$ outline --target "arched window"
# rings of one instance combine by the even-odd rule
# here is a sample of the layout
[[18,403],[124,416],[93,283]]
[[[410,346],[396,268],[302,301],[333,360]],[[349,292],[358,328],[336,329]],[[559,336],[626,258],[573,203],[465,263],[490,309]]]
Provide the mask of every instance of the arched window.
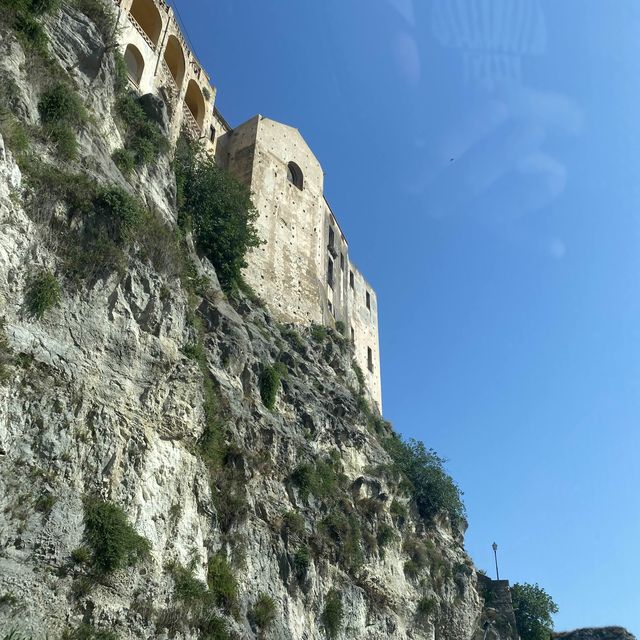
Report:
[[130,16],[137,24],[155,47],[158,43],[162,29],[162,21],[161,16],[153,0],[134,0],[130,10]]
[[170,35],[168,39],[164,54],[164,60],[178,88],[180,87],[184,78],[186,65],[185,64],[185,59],[182,47],[179,41],[174,35]]
[[293,162],[289,162],[287,170],[287,177],[289,181],[293,184],[299,189],[303,189],[303,175],[301,170],[297,164]]
[[126,47],[124,57],[129,77],[135,84],[137,86],[139,85],[141,80],[144,69],[144,62],[143,57],[139,50],[134,45],[130,44]]
[[191,79],[188,85],[185,100],[187,106],[201,130],[204,122],[205,108],[205,101],[201,90],[195,80]]

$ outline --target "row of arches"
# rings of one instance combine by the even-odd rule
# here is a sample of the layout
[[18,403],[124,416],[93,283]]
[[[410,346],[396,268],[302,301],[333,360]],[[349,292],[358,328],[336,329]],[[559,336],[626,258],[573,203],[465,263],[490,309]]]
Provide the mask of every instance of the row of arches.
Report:
[[[154,0],[134,0],[128,13],[155,49],[160,41],[162,30],[162,18]],[[163,61],[180,93],[185,78],[187,66],[185,53],[181,43],[175,35],[170,34],[167,39],[163,55]],[[206,103],[200,86],[194,79],[190,79],[185,94],[185,102],[191,114],[199,127],[203,128],[206,109]],[[134,44],[130,43],[126,47],[124,56],[129,76],[136,85],[140,85],[145,67],[144,57],[140,51]]]

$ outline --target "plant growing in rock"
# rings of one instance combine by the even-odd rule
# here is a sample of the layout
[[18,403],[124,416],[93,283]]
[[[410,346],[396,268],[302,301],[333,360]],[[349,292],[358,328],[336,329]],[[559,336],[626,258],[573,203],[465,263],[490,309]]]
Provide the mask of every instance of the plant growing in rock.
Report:
[[267,409],[272,410],[274,409],[278,391],[280,387],[283,372],[282,363],[277,363],[273,365],[264,365],[262,371],[260,378],[260,392],[263,403]]
[[306,546],[302,546],[296,550],[293,559],[293,564],[295,575],[298,580],[306,580],[309,568],[311,564],[311,554],[310,549]]
[[321,620],[326,634],[329,640],[334,640],[338,635],[342,627],[344,615],[342,600],[341,596],[337,590],[333,588],[329,590],[325,599],[325,605],[321,616]]
[[58,82],[43,94],[38,104],[39,113],[45,135],[52,141],[62,159],[71,160],[75,158],[77,145],[74,129],[86,121],[86,112],[78,94],[70,85],[64,82]]
[[33,275],[29,280],[27,285],[25,301],[27,310],[29,314],[38,319],[42,318],[46,312],[58,304],[61,297],[61,290],[57,279],[53,273],[43,270]]
[[237,582],[232,570],[225,556],[222,552],[218,552],[209,559],[208,570],[208,577],[207,581],[212,597],[214,603],[228,611],[232,611],[237,606]]
[[258,214],[251,200],[251,196],[247,187],[221,169],[212,158],[182,140],[176,149],[175,168],[178,191],[179,219],[181,225],[192,231],[197,244],[214,266],[222,287],[228,292],[234,289],[240,280],[242,269],[247,265],[245,257],[248,250],[261,244],[255,225]]
[[276,603],[272,597],[265,593],[261,593],[248,614],[249,621],[253,626],[258,628],[263,631],[270,627],[275,619],[276,615]]
[[96,497],[87,497],[84,501],[84,512],[85,540],[92,553],[92,564],[98,573],[107,574],[122,568],[133,565],[147,557],[150,549],[150,544],[148,540],[137,533],[129,523],[126,515],[120,507]]
[[434,597],[430,597],[425,595],[421,597],[417,604],[416,609],[416,617],[419,622],[425,622],[436,612],[437,608],[437,602]]
[[548,640],[553,629],[552,614],[558,613],[558,607],[551,597],[543,588],[536,584],[516,583],[511,588],[511,594],[516,621],[517,629],[522,640]]
[[160,155],[169,152],[169,145],[168,141],[162,132],[158,123],[149,117],[142,106],[139,98],[135,93],[123,89],[118,96],[116,102],[116,111],[121,121],[125,139],[125,148],[133,157],[138,166],[147,164],[154,160]]

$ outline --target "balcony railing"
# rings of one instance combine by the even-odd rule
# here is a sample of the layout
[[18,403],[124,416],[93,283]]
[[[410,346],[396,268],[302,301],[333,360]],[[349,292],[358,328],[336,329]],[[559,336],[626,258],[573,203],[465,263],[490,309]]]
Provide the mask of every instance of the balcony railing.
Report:
[[200,138],[202,134],[200,126],[197,122],[186,103],[183,103],[183,126],[185,127],[187,134],[191,137],[196,140]]
[[179,88],[166,62],[163,60],[159,71],[160,81],[160,85],[165,88],[172,107],[174,107],[177,101],[179,94]]
[[144,30],[129,12],[128,17],[131,23],[136,29],[151,48],[155,51],[156,46]]

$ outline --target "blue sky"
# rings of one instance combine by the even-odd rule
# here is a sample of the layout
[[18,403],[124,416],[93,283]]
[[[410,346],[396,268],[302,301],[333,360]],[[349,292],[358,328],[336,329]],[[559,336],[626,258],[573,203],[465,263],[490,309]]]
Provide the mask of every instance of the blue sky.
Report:
[[336,0],[176,0],[194,47],[218,89],[217,105],[233,126],[258,113],[298,127],[326,170],[326,193],[350,242],[351,255],[376,288],[379,300],[385,414],[404,435],[421,439],[449,459],[448,468],[464,491],[470,524],[465,545],[478,566],[492,570],[491,542],[498,542],[502,578],[542,584],[560,605],[556,629],[620,623],[640,636],[640,433],[640,4],[632,0]]

